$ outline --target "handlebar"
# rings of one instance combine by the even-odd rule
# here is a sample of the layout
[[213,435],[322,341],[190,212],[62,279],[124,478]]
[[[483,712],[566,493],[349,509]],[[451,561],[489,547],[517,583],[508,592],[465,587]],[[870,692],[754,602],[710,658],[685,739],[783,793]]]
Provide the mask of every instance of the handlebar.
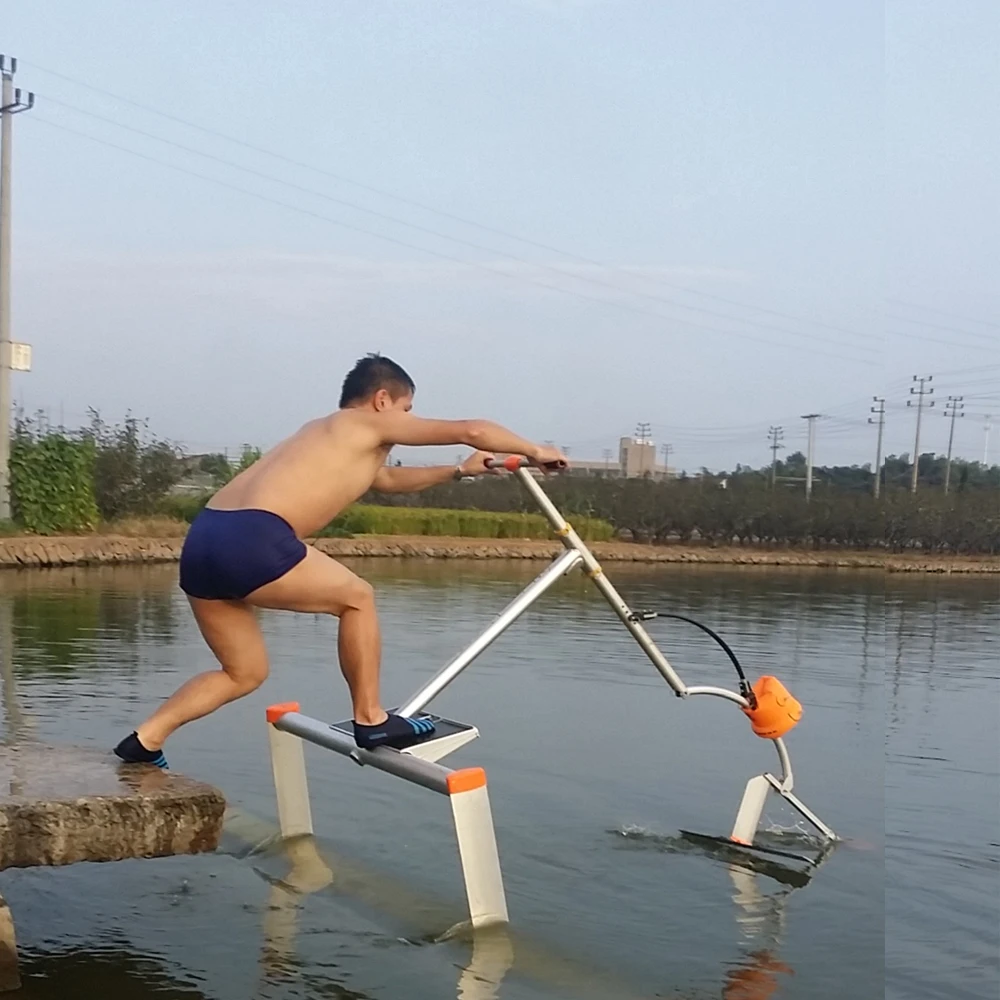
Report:
[[[536,467],[535,463],[522,456],[516,455],[511,455],[502,460],[490,459],[485,463],[487,468],[502,468],[512,472],[520,468]],[[555,472],[565,470],[569,465],[564,461],[554,461],[541,465],[547,471]]]

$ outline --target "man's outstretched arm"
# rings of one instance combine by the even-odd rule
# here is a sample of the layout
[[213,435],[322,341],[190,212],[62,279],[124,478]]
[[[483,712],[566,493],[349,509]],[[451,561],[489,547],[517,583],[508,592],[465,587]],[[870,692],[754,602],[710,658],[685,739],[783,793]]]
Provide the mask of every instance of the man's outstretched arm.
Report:
[[376,428],[384,445],[422,446],[431,445],[465,445],[484,452],[524,455],[534,461],[540,461],[551,452],[553,457],[544,460],[555,460],[555,449],[540,446],[491,421],[481,420],[466,420],[452,421],[421,418],[405,412],[379,414],[372,419],[372,426]]
[[486,462],[494,456],[487,452],[477,452],[459,465],[407,468],[392,466],[383,466],[377,474],[372,487],[376,491],[386,493],[405,493],[418,492],[449,481],[460,476],[476,476],[489,472]]

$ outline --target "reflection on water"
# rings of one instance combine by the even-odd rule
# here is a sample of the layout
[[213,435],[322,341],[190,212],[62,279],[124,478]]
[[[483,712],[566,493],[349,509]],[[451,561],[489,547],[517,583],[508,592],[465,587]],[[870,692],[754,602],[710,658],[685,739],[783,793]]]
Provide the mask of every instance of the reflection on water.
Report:
[[[226,844],[218,856],[3,874],[3,889],[17,920],[28,983],[24,996],[205,1000],[398,1000],[537,1000],[652,997],[967,1000],[994,997],[998,972],[996,680],[1000,679],[996,581],[723,568],[614,566],[614,580],[633,605],[691,614],[721,631],[753,674],[778,673],[805,706],[805,719],[789,740],[799,790],[848,842],[805,877],[767,858],[735,858],[681,841],[677,828],[728,831],[745,781],[773,761],[729,706],[677,702],[579,576],[562,584],[442,697],[442,712],[476,722],[484,736],[454,760],[487,766],[514,926],[488,935],[462,933],[463,899],[447,819],[421,793],[314,753],[308,760],[318,838],[276,846],[262,708],[269,701],[299,698],[319,717],[340,717],[345,697],[333,662],[335,626],[323,618],[276,616],[264,622],[275,665],[269,689],[180,732],[171,753],[173,766],[221,786],[231,803]],[[170,567],[0,573],[0,662],[4,741],[45,740],[103,746],[208,661]],[[379,592],[390,697],[406,695],[475,635],[541,566],[370,560],[359,566]],[[730,665],[694,629],[659,621],[651,625],[675,666],[693,683],[734,685]]]
[[10,997],[14,1000],[107,1000],[144,1000],[154,997],[158,1000],[210,1000],[210,996],[195,985],[184,984],[174,971],[165,969],[163,962],[154,957],[137,952],[128,941],[89,946],[85,951],[74,949],[47,948],[44,953],[22,950],[22,976],[25,986]]

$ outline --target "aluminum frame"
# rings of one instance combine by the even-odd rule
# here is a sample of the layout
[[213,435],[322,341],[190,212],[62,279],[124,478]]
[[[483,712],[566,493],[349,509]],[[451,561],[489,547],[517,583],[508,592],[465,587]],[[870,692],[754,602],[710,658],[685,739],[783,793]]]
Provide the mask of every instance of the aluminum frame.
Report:
[[278,804],[279,827],[283,840],[313,835],[308,785],[302,742],[309,742],[443,795],[449,798],[472,927],[476,929],[510,923],[485,773],[480,767],[453,770],[431,761],[385,747],[368,750],[359,749],[350,738],[326,723],[302,714],[297,703],[270,706],[267,712],[273,775]]
[[[677,697],[708,696],[721,698],[744,708],[750,707],[747,699],[738,692],[716,686],[687,686],[641,623],[638,617],[606,577],[598,560],[558,509],[529,470],[531,463],[521,458],[516,465],[511,461],[491,463],[497,467],[503,466],[514,474],[539,507],[564,547],[564,551],[508,605],[487,629],[408,699],[398,710],[400,714],[411,715],[423,709],[557,581],[579,564]],[[758,776],[766,781],[768,787],[784,797],[828,840],[837,841],[837,836],[792,794],[794,779],[789,753],[782,738],[773,739],[781,771],[780,780],[769,774]],[[748,784],[734,831],[734,839],[750,843],[752,836],[746,836],[751,826],[755,833],[765,800],[760,798],[759,809],[751,805],[751,784],[758,794],[762,786],[753,777]],[[737,828],[742,836],[736,838]]]

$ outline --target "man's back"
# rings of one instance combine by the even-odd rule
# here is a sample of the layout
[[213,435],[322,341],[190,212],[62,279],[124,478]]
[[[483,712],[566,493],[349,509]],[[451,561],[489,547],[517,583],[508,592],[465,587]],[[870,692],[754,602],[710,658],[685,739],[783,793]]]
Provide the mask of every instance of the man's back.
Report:
[[345,409],[326,417],[311,421],[237,476],[211,499],[210,508],[223,510],[262,509],[277,514],[289,523],[300,538],[312,535],[368,490],[388,453],[373,425],[373,418],[360,410]]

